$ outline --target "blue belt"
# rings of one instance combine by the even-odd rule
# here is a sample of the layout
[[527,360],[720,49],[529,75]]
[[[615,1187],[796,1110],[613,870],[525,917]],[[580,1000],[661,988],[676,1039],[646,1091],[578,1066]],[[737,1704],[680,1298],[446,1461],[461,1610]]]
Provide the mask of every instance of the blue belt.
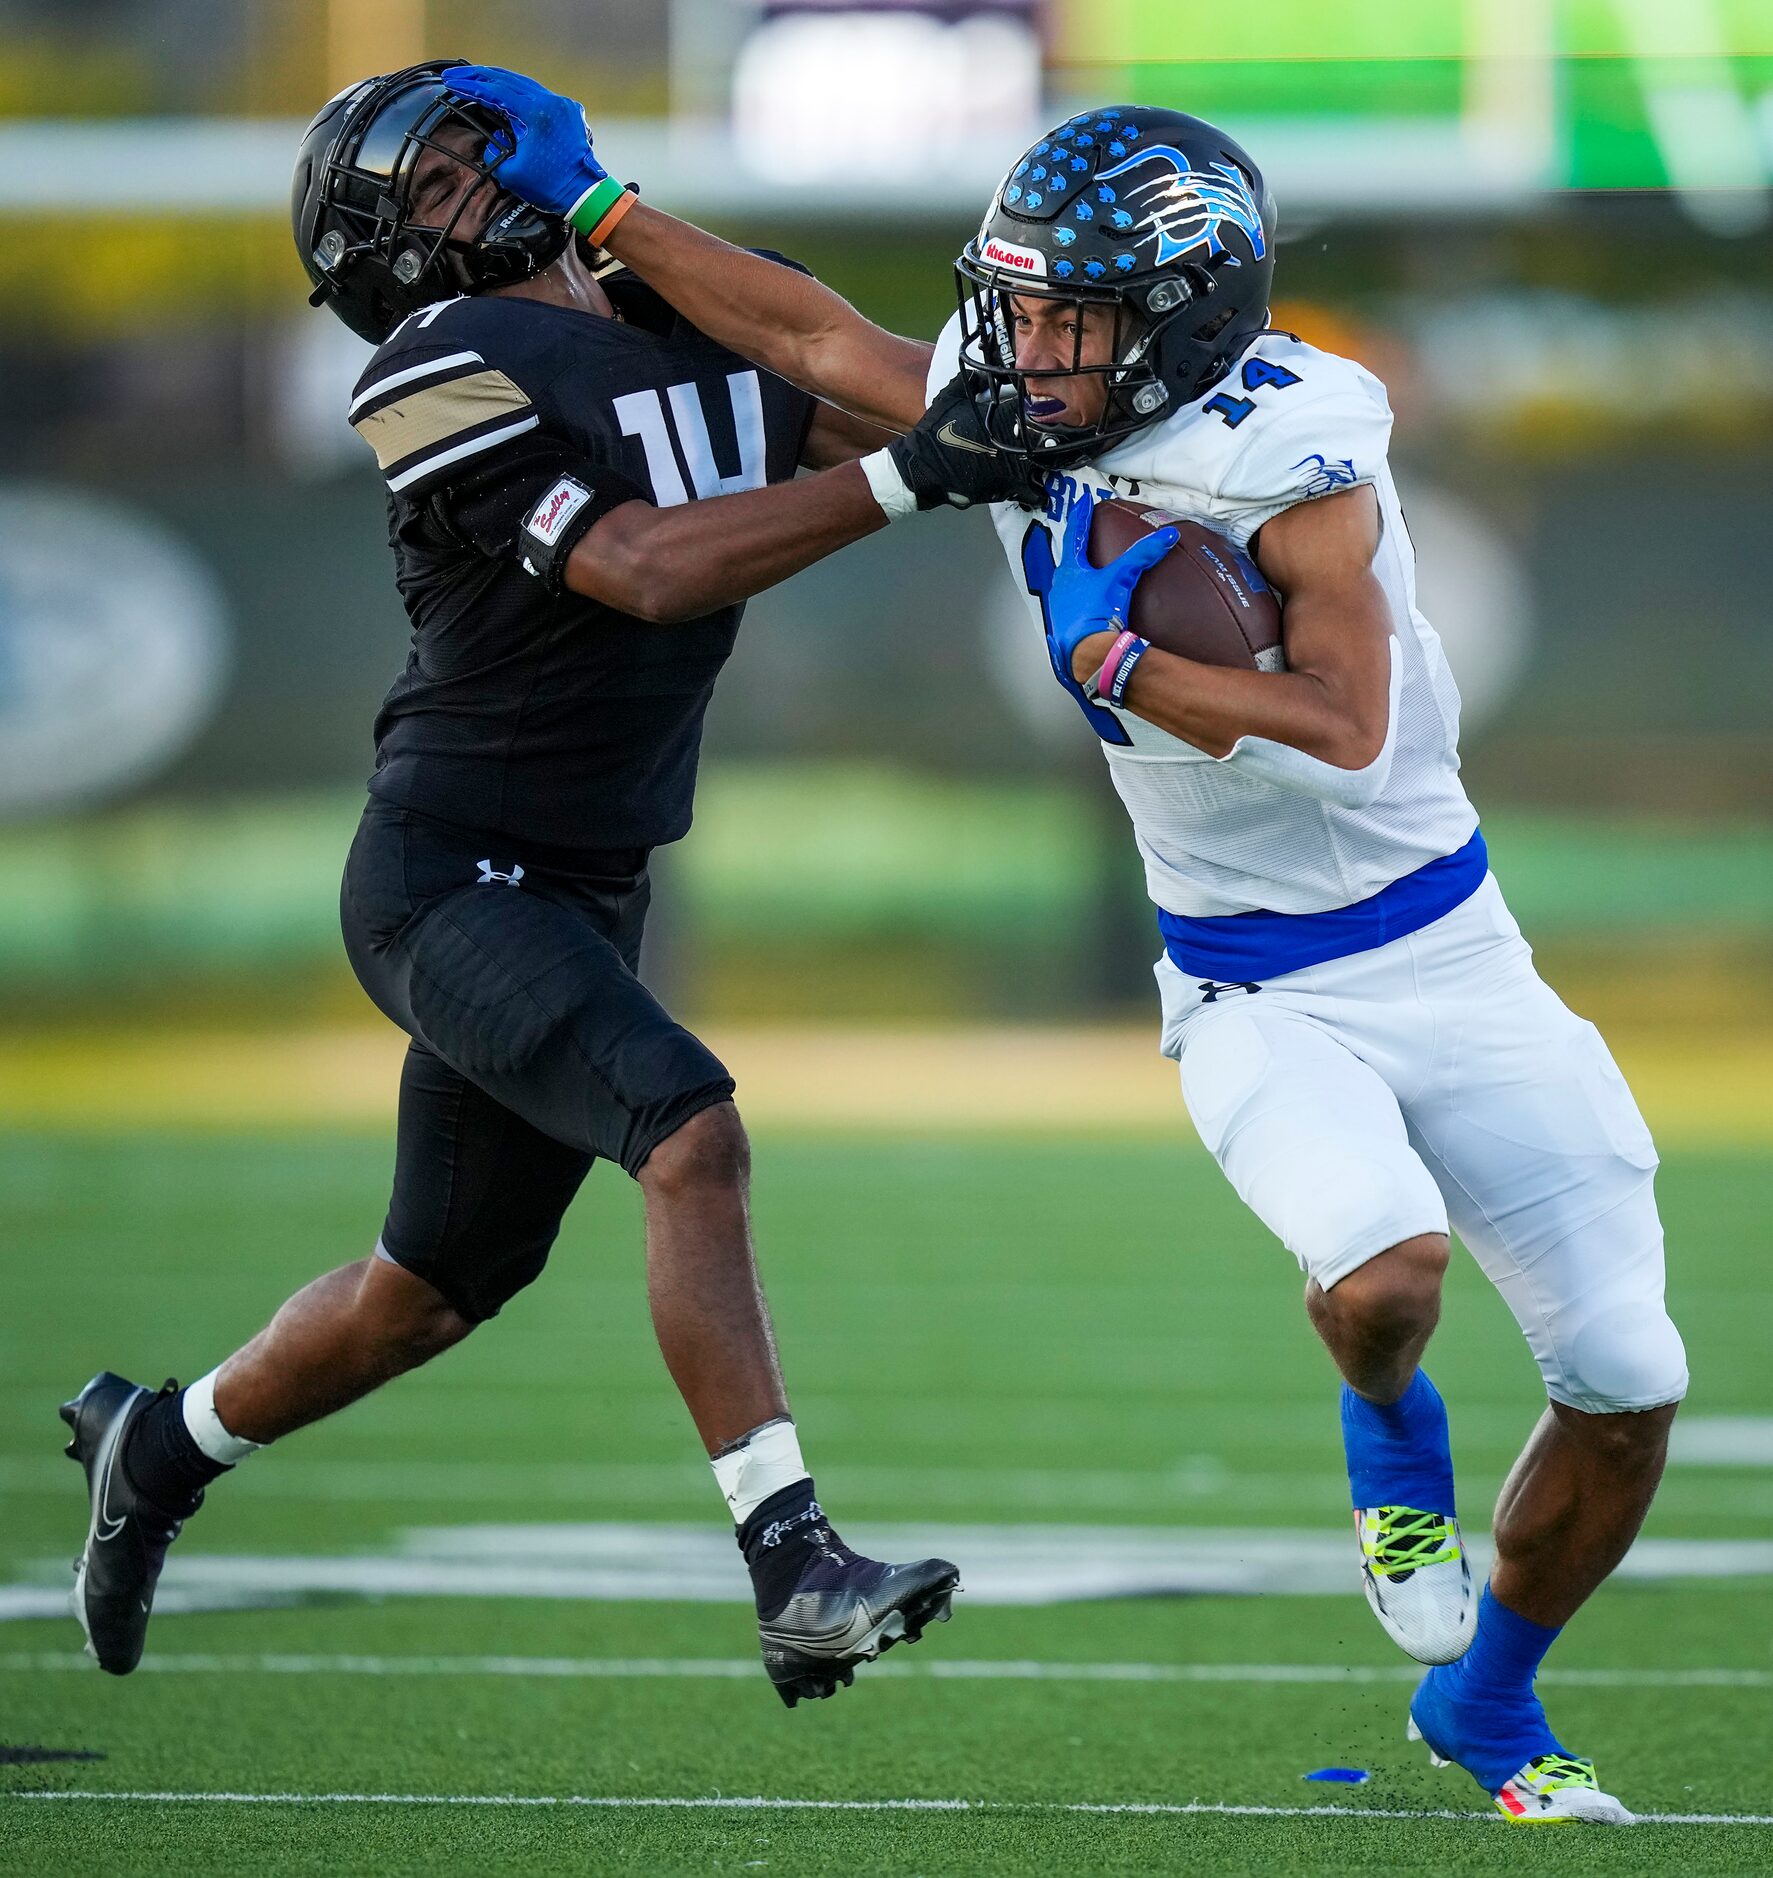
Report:
[[1256,982],[1379,947],[1429,925],[1469,898],[1487,876],[1489,856],[1480,831],[1475,831],[1464,846],[1407,874],[1368,898],[1344,907],[1300,915],[1260,910],[1213,917],[1186,917],[1159,909],[1158,922],[1169,958],[1189,976],[1223,982]]

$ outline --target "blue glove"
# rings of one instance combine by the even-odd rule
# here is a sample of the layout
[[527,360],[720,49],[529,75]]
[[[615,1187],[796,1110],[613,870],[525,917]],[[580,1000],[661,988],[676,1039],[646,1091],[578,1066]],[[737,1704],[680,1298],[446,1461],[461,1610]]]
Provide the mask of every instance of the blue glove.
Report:
[[1022,551],[1026,584],[1041,602],[1048,650],[1055,678],[1074,696],[1098,733],[1108,741],[1125,744],[1129,739],[1112,712],[1086,698],[1071,669],[1077,645],[1096,632],[1122,630],[1137,579],[1176,545],[1180,536],[1172,526],[1138,540],[1104,568],[1092,567],[1087,552],[1095,493],[1085,488],[1075,498],[1066,526],[1062,554],[1055,564],[1048,528],[1031,526]]
[[624,192],[597,160],[583,107],[523,75],[500,68],[470,65],[451,69],[443,76],[446,87],[504,116],[510,127],[510,136],[495,135],[489,149],[500,185],[540,209],[563,218],[582,233],[590,234]]

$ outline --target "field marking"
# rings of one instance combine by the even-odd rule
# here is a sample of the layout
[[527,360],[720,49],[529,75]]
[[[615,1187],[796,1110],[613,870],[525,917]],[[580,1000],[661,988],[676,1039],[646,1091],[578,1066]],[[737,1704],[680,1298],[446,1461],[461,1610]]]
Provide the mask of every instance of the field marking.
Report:
[[[760,1672],[755,1658],[617,1658],[490,1655],[396,1656],[272,1652],[150,1654],[143,1658],[139,1671],[178,1674],[277,1674],[380,1677],[447,1676],[559,1679],[704,1679],[752,1681]],[[1125,1684],[1263,1684],[1308,1685],[1412,1684],[1421,1678],[1421,1667],[1408,1665],[1203,1664],[1136,1662],[1074,1663],[1011,1659],[935,1659],[914,1663],[894,1658],[871,1665],[868,1676],[928,1680],[1074,1682]],[[1567,1687],[1773,1689],[1773,1671],[1753,1669],[1552,1669],[1541,1670],[1539,1681]],[[0,1653],[0,1672],[97,1672],[96,1665],[82,1652]]]
[[1698,1416],[1676,1421],[1670,1435],[1669,1466],[1773,1468],[1773,1416]]
[[[1067,1814],[1178,1817],[1213,1815],[1245,1817],[1479,1821],[1507,1826],[1493,1811],[1359,1807],[1328,1805],[1285,1806],[1215,1802],[1042,1802],[982,1801],[957,1798],[822,1799],[757,1796],[442,1795],[332,1792],[274,1793],[61,1789],[0,1794],[2,1800],[128,1803],[433,1806],[687,1810]],[[1773,1814],[1640,1813],[1633,1816],[1636,1824],[1773,1826]]]
[[[316,1596],[477,1598],[750,1604],[754,1595],[726,1532],[706,1523],[556,1522],[410,1528],[375,1553],[174,1554],[162,1581],[162,1609],[242,1608]],[[1345,1530],[1190,1526],[867,1524],[847,1529],[851,1543],[870,1556],[889,1558],[945,1557],[961,1561],[969,1603],[1030,1607],[1080,1600],[1159,1596],[1284,1594],[1346,1597],[1355,1581],[1355,1555]],[[1648,1538],[1633,1545],[1615,1574],[1622,1581],[1731,1580],[1773,1577],[1773,1540]],[[0,1621],[60,1615],[65,1602],[65,1563],[51,1558],[23,1583],[0,1585]],[[1492,1550],[1486,1535],[1466,1535],[1473,1568],[1487,1570]]]

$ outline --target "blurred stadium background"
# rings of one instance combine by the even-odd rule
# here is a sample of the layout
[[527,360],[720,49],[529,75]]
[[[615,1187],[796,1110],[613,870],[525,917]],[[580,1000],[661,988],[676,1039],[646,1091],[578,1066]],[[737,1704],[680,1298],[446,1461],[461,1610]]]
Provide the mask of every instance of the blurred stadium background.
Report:
[[[1551,980],[1607,1031],[1670,1157],[1669,1202],[1689,1260],[1675,1290],[1710,1416],[1758,1414],[1672,1479],[1653,1533],[1764,1538],[1769,1510],[1763,1220],[1773,1119],[1773,528],[1773,7],[1760,0],[1291,0],[1184,9],[1164,0],[342,0],[0,0],[0,1283],[6,1574],[37,1572],[77,1513],[47,1443],[45,1405],[99,1362],[206,1365],[311,1270],[361,1251],[381,1205],[399,1043],[350,979],[336,937],[336,882],[371,757],[370,718],[405,653],[374,467],[342,416],[364,349],[306,297],[287,229],[288,165],[303,123],[360,74],[443,54],[527,67],[587,102],[605,159],[662,205],[799,257],[888,326],[933,337],[953,303],[949,264],[1004,167],[1044,121],[1109,98],[1174,104],[1229,124],[1270,172],[1284,220],[1276,321],[1369,364],[1389,383],[1424,596],[1468,701],[1465,758],[1501,878]],[[1049,679],[983,519],[952,516],[877,536],[755,602],[712,712],[696,831],[659,863],[648,973],[730,1059],[763,1144],[758,1199],[793,1375],[809,1372],[835,1478],[864,1516],[1337,1522],[1342,1503],[1328,1389],[1293,1312],[1294,1274],[1192,1152],[1170,1071],[1155,1055],[1151,916],[1104,765]],[[361,1545],[442,1512],[466,1453],[488,1508],[706,1521],[714,1507],[648,1348],[632,1271],[573,1259],[492,1339],[276,1458],[204,1519],[207,1546]],[[1447,1346],[1480,1508],[1534,1412],[1534,1382],[1509,1324],[1467,1271]],[[1666,1605],[1608,1605],[1622,1660],[1766,1662],[1766,1625],[1742,1592],[1668,1630]],[[388,1647],[390,1619],[282,1614],[156,1632],[160,1647]],[[508,1466],[515,1352],[575,1442],[617,1439],[622,1467]],[[1343,1661],[1295,1603],[1175,1645]],[[1280,1391],[1255,1429],[1233,1409],[1246,1358],[1221,1338],[1204,1362],[1178,1325],[1251,1312],[1249,1357]],[[826,1235],[859,1208],[886,1273],[861,1296],[843,1290]],[[1718,1746],[1703,1803],[1741,1805],[1765,1729]],[[1085,1178],[1122,1182],[1119,1240],[1101,1245]],[[1146,1792],[1162,1768],[1106,1753],[1089,1777]],[[632,1234],[631,1198],[607,1181],[580,1210]],[[717,1647],[684,1616],[631,1648]],[[1070,1649],[1153,1648],[1104,1617]],[[16,1713],[71,1727],[53,1676]],[[1119,1131],[1117,1168],[1060,1136]],[[983,1627],[972,1649],[1034,1652],[1018,1631]],[[831,1127],[894,1130],[898,1143],[836,1142]],[[68,1295],[104,1286],[111,1306],[90,1322]],[[67,1624],[11,1630],[63,1651]]]
[[[1634,1025],[1773,1023],[1773,634],[1763,629],[1773,547],[1764,519],[1773,470],[1773,19],[1764,0],[1269,0],[1177,24],[1164,0],[877,5],[729,0],[100,0],[79,8],[0,4],[0,364],[9,387],[0,525],[0,1009],[10,1030],[79,1023],[353,1024],[369,1017],[336,947],[333,887],[369,760],[369,719],[404,650],[371,463],[341,414],[364,348],[305,302],[285,216],[289,151],[316,104],[360,72],[445,53],[530,65],[587,102],[607,156],[660,203],[797,254],[886,324],[933,336],[952,303],[948,264],[1009,154],[1075,99],[1169,101],[1228,122],[1268,166],[1284,215],[1276,320],[1373,365],[1393,390],[1400,480],[1420,544],[1426,609],[1445,635],[1468,703],[1467,765],[1510,895],[1556,977]],[[1147,1020],[1149,917],[1102,766],[1032,653],[984,524],[957,517],[873,539],[757,602],[713,713],[698,832],[662,865],[653,970],[704,1023]]]

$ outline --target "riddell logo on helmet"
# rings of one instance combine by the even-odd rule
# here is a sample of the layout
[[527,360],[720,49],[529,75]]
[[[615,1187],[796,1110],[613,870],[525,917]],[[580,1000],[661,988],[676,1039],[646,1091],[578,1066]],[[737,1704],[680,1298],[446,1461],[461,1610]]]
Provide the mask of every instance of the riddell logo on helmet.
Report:
[[983,244],[982,257],[986,262],[1022,273],[1044,277],[1047,273],[1046,257],[1038,251],[1003,242],[995,237],[988,237]]

